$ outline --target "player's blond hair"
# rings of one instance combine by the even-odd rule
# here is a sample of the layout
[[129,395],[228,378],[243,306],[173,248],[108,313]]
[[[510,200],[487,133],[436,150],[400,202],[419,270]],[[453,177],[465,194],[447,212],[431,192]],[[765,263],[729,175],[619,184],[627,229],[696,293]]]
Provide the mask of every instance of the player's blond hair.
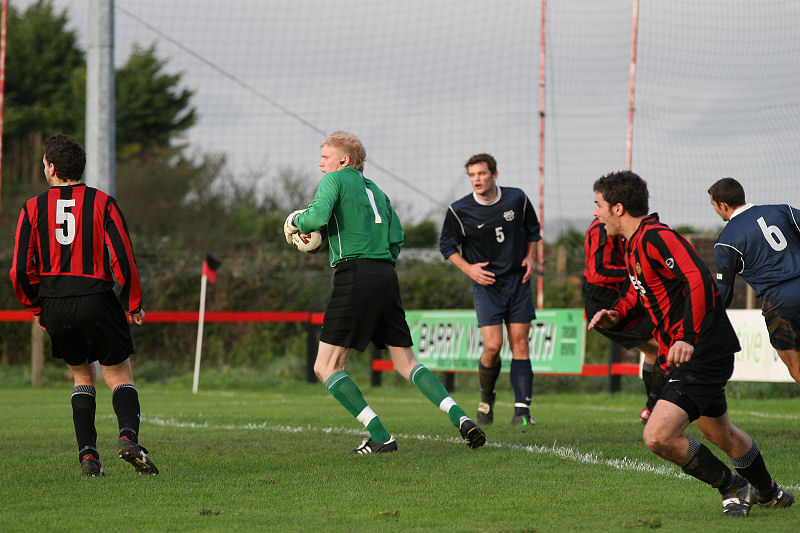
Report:
[[360,171],[364,171],[364,165],[366,157],[366,152],[365,148],[357,136],[351,133],[341,130],[337,130],[329,135],[325,140],[321,142],[320,147],[331,146],[342,152],[350,157],[351,165]]

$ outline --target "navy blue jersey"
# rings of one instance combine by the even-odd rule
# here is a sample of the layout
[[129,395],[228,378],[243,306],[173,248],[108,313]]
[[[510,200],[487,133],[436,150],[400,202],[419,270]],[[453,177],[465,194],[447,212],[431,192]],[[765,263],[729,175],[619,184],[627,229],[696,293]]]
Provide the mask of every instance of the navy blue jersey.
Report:
[[733,285],[735,274],[740,274],[748,284],[752,286],[759,298],[763,300],[765,295],[769,297],[770,289],[789,280],[800,277],[800,211],[788,205],[756,205],[748,204],[735,212],[719,236],[714,248],[717,272],[715,278],[726,306],[730,305],[733,297]]
[[540,225],[535,211],[526,195],[521,189],[509,187],[497,187],[498,193],[496,199],[489,205],[480,204],[471,193],[453,203],[448,208],[443,225],[440,240],[440,250],[445,260],[458,251],[468,263],[490,262],[485,268],[498,276],[522,270],[521,264],[527,254],[528,243],[540,240]]

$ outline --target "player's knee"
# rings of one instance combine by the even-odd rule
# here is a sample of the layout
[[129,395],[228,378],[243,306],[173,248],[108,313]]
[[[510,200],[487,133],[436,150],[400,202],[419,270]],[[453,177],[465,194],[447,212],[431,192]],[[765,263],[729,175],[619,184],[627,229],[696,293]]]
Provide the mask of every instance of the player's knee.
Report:
[[662,432],[652,430],[648,431],[648,427],[646,425],[643,435],[643,439],[646,446],[655,454],[662,457],[667,457],[671,455],[672,448],[674,447],[674,443]]
[[313,370],[318,379],[324,383],[328,379],[332,373],[331,369],[328,366],[317,360],[314,365]]
[[527,342],[520,343],[512,343],[510,346],[512,354],[514,359],[529,359],[529,351]]
[[500,352],[502,345],[502,341],[497,342],[493,341],[484,341],[484,347],[483,352],[484,358],[491,360],[492,362],[496,362]]

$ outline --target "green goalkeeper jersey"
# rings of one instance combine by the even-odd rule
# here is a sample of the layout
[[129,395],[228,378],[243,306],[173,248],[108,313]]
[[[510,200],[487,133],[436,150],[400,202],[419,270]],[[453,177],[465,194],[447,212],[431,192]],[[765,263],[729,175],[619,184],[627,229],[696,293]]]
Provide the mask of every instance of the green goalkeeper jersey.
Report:
[[353,167],[347,167],[341,170],[327,173],[323,176],[314,198],[306,210],[295,218],[294,224],[302,233],[317,230],[327,225],[329,244],[329,259],[332,266],[349,259],[362,258],[386,260],[395,263],[403,243],[404,233],[400,222],[387,197],[378,186]]

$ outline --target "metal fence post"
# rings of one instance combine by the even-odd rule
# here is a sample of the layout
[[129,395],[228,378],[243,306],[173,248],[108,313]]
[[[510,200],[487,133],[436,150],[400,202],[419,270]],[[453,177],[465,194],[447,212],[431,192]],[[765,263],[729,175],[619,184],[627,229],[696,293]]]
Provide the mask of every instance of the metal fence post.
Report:
[[44,364],[45,360],[44,353],[44,333],[39,327],[34,317],[31,328],[31,343],[32,385],[36,387],[42,387],[44,383]]
[[[382,385],[382,372],[373,368],[371,370],[371,386],[377,387]],[[371,361],[378,360],[382,359],[382,355],[383,351],[378,348],[372,343],[371,354]]]
[[621,375],[613,375],[613,364],[621,362],[622,351],[625,349],[622,346],[612,340],[609,345],[608,387],[608,392],[613,394],[621,391]]

